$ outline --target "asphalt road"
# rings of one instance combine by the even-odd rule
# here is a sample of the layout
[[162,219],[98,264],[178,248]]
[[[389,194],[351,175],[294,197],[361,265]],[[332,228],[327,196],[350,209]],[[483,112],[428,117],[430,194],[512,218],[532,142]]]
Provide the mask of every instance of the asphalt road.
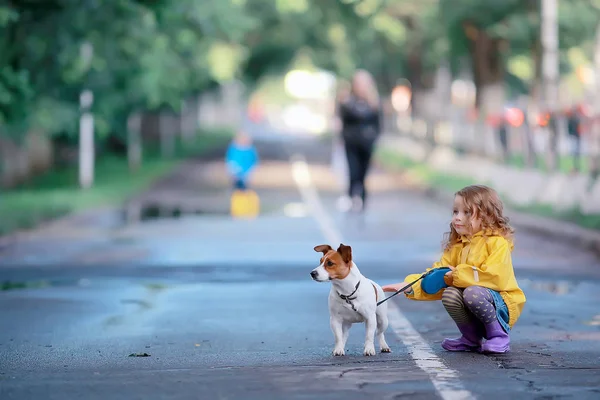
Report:
[[[386,334],[393,353],[362,357],[364,326],[353,325],[345,357],[332,357],[333,342],[327,307],[329,284],[312,282],[309,275],[320,259],[313,246],[336,239],[352,246],[355,260],[364,275],[382,284],[402,280],[406,274],[423,270],[439,256],[440,242],[449,217],[449,206],[433,202],[398,176],[375,170],[370,178],[374,193],[365,217],[348,216],[336,211],[337,186],[326,165],[331,150],[327,140],[284,137],[259,144],[265,161],[253,183],[261,197],[263,214],[255,220],[233,220],[226,215],[229,193],[221,164],[198,161],[185,165],[163,190],[168,198],[194,196],[207,204],[205,214],[124,224],[118,212],[109,211],[39,230],[6,245],[0,254],[0,281],[27,284],[28,288],[0,291],[0,399],[301,399],[432,399],[436,398],[595,399],[600,397],[600,261],[586,252],[524,232],[518,232],[514,261],[517,277],[528,298],[523,315],[512,333],[511,353],[502,356],[445,352],[440,346],[441,339],[458,333],[439,302],[411,302],[399,295],[390,303],[390,327]],[[297,189],[298,176],[288,159],[295,154],[304,154],[310,168],[311,191]]]

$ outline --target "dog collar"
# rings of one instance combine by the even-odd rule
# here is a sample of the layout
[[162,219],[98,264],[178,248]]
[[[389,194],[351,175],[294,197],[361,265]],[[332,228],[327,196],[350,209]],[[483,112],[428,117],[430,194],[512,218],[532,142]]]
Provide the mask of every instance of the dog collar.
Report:
[[340,294],[338,293],[341,299],[347,301],[356,299],[356,297],[352,297],[356,292],[358,289],[360,285],[361,281],[359,279],[359,281],[356,285],[354,290],[351,294],[347,295]]

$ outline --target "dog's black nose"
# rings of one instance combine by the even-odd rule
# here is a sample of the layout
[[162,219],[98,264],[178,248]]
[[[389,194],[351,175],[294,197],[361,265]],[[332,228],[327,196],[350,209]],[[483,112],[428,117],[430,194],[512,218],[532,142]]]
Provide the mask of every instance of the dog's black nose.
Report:
[[316,271],[311,271],[311,273],[310,274],[313,279],[316,279],[318,275],[318,272]]

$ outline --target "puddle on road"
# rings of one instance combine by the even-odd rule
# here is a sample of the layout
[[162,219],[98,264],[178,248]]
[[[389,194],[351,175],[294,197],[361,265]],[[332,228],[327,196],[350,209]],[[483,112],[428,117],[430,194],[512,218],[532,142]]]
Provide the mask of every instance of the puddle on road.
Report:
[[142,208],[139,214],[139,221],[141,222],[165,219],[177,219],[186,216],[213,215],[229,215],[228,210],[207,210],[199,208],[185,209],[177,206],[173,207],[169,207],[153,204],[152,205],[148,205]]
[[[231,217],[229,205],[204,208],[197,207],[191,208],[186,208],[179,206],[169,206],[158,204],[148,204],[139,209],[134,206],[130,206],[126,207],[121,210],[121,225],[126,226],[130,224],[149,222],[155,221],[179,219],[191,216],[216,216]],[[280,207],[269,204],[261,204],[259,215],[262,215],[281,210]],[[287,213],[293,213],[296,218],[298,213],[306,214],[306,210],[300,208],[302,207],[292,205],[283,211]]]

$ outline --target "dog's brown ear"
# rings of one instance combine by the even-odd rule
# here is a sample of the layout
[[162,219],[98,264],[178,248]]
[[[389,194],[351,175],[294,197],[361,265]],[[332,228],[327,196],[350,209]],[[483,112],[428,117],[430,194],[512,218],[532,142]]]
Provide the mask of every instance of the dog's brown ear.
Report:
[[322,244],[324,245],[319,245],[314,247],[314,250],[317,252],[322,252],[324,255],[331,250],[333,250],[331,246],[330,245]]
[[340,244],[339,249],[338,247],[337,251],[342,257],[342,258],[345,263],[350,263],[352,260],[352,251],[351,246],[345,246],[347,245]]

